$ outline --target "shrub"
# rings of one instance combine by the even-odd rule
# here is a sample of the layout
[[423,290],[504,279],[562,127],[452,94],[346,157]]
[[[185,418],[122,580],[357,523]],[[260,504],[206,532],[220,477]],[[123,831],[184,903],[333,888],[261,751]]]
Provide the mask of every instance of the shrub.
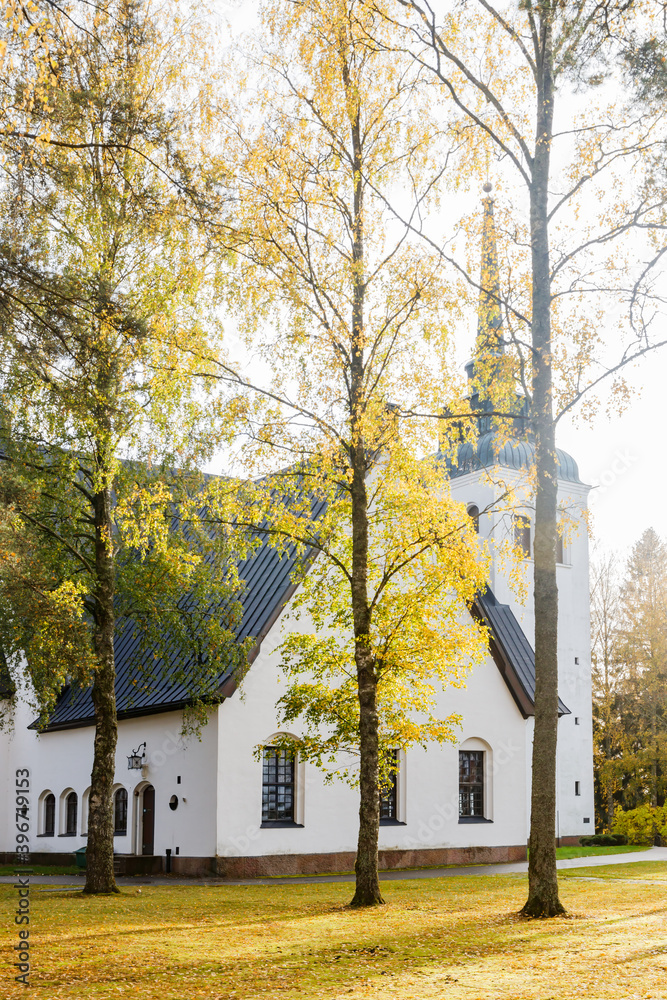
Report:
[[596,835],[589,835],[580,837],[579,842],[581,846],[618,846],[628,844],[627,836],[620,834],[598,834]]
[[667,806],[655,807],[645,804],[631,810],[616,812],[612,829],[614,833],[624,835],[630,844],[652,844],[657,834],[661,836],[663,842],[667,841]]

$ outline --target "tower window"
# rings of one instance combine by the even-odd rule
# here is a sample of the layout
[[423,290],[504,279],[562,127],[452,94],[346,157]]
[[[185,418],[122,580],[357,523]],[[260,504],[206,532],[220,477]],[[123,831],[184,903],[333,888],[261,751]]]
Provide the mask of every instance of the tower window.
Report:
[[524,557],[529,558],[531,554],[531,545],[530,518],[524,515],[515,515],[514,520],[514,544],[521,552]]
[[581,795],[580,786],[580,781],[575,781],[575,796],[579,796]]
[[476,533],[479,533],[479,520],[480,514],[478,506],[474,504],[470,504],[467,508],[467,513],[471,520],[472,520],[474,529]]
[[295,765],[294,756],[281,749],[273,747],[266,747],[263,754],[262,797],[262,823],[285,822],[294,822],[294,807]]
[[556,562],[559,564],[565,564],[564,551],[564,544],[563,537],[558,531],[556,541]]
[[66,826],[65,831],[66,835],[76,835],[78,798],[76,792],[70,792],[66,799]]
[[114,798],[114,835],[127,835],[128,795],[126,789],[121,788],[116,791]]
[[44,825],[43,834],[46,836],[53,836],[55,831],[55,796],[50,793],[45,797],[44,804]]
[[380,790],[380,821],[397,820],[397,782],[398,760],[398,750],[392,750],[390,754],[392,761],[390,777],[391,781],[390,787],[385,787]]
[[484,751],[459,751],[459,817],[484,817]]

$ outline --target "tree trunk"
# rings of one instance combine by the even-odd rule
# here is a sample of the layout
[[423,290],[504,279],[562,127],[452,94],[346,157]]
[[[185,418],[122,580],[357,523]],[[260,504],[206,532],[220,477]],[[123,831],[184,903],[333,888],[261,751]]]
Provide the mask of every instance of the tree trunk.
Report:
[[355,866],[356,884],[354,897],[351,902],[351,906],[365,906],[383,903],[379,884],[378,867],[379,811],[378,769],[379,746],[378,739],[378,719],[376,701],[376,680],[373,659],[364,642],[357,642],[356,649],[360,711],[360,793],[358,845]]
[[545,10],[541,19],[541,60],[538,66],[536,144],[532,168],[531,197],[533,400],[532,415],[536,441],[536,499],[534,565],[535,663],[536,678],[534,739],[533,743],[529,877],[529,897],[521,912],[530,917],[550,917],[564,912],[558,894],[555,843],[556,803],[556,760],[558,713],[558,599],[556,579],[557,491],[558,485],[552,391],[550,263],[548,232],[548,185],[553,116],[553,59],[551,35],[551,14]]
[[342,40],[342,72],[348,103],[352,152],[353,211],[354,215],[352,289],[352,332],[350,362],[350,461],[352,469],[351,498],[352,528],[352,579],[351,583],[359,709],[360,791],[358,848],[355,864],[356,886],[351,906],[370,906],[383,903],[378,878],[379,801],[379,736],[377,706],[377,676],[376,665],[369,643],[371,612],[368,597],[368,563],[369,529],[367,488],[368,453],[364,437],[367,402],[364,389],[364,304],[365,299],[362,148],[359,97],[352,85],[346,60],[345,45]]
[[377,679],[376,664],[368,643],[371,621],[367,590],[368,556],[368,502],[366,486],[366,458],[359,427],[355,428],[353,419],[353,437],[358,439],[351,449],[353,473],[352,490],[352,526],[353,542],[352,565],[352,599],[355,635],[355,656],[359,705],[360,793],[358,846],[355,864],[356,886],[351,906],[365,906],[383,903],[379,885],[378,867],[379,813],[379,736],[377,706]]
[[92,692],[95,715],[94,755],[89,803],[86,882],[84,893],[95,894],[118,892],[114,877],[113,854],[114,841],[112,792],[114,781],[117,738],[117,720],[115,692],[114,629],[114,572],[111,545],[111,497],[109,485],[104,483],[94,497],[95,549],[97,580],[96,594],[95,649],[98,661]]

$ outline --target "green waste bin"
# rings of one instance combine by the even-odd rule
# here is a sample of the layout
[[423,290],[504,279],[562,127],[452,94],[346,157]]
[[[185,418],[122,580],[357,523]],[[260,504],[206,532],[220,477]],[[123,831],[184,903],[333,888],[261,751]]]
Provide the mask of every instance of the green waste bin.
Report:
[[75,861],[78,868],[82,869],[86,869],[86,846],[83,846],[74,852]]

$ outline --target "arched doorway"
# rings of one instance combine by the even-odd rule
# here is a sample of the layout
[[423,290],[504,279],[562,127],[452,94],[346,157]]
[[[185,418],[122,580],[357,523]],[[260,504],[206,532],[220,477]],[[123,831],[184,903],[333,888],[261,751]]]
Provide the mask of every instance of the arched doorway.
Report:
[[141,829],[142,833],[141,837],[142,841],[141,850],[142,855],[148,855],[152,856],[154,853],[154,820],[155,798],[155,791],[153,785],[148,785],[143,789],[142,798],[142,818]]

